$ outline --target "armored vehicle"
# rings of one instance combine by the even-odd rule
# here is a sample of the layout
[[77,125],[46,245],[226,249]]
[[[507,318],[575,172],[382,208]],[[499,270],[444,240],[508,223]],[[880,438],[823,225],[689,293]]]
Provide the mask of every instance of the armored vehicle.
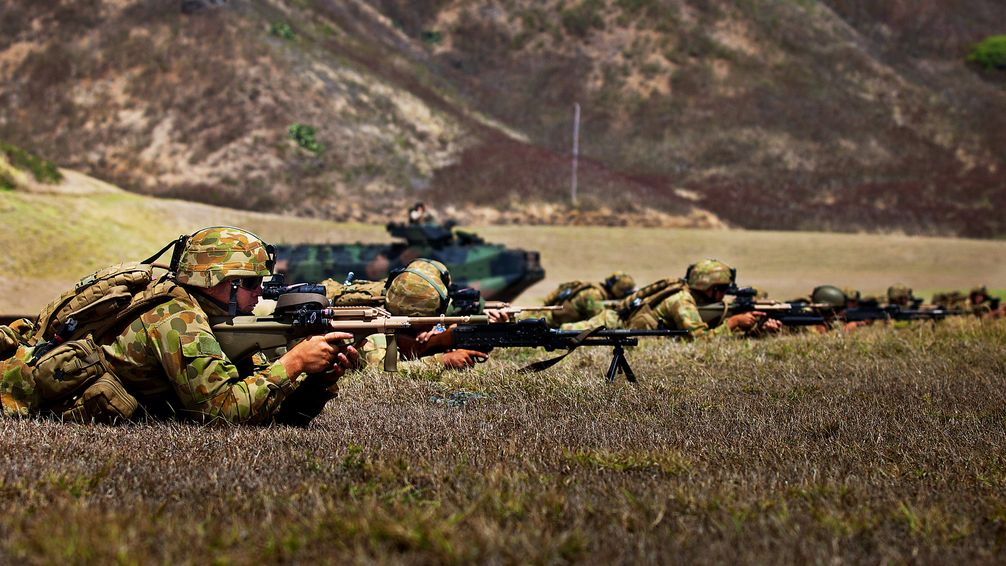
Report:
[[287,283],[318,282],[329,277],[342,282],[352,271],[355,279],[377,280],[387,277],[390,271],[404,266],[414,259],[424,257],[437,260],[445,264],[450,271],[453,282],[460,286],[479,289],[484,298],[490,300],[511,301],[530,286],[545,278],[538,252],[519,249],[508,249],[501,245],[486,243],[484,239],[471,232],[453,229],[454,222],[442,223],[390,223],[385,227],[393,237],[403,240],[390,244],[310,244],[277,246],[277,271],[286,274]]

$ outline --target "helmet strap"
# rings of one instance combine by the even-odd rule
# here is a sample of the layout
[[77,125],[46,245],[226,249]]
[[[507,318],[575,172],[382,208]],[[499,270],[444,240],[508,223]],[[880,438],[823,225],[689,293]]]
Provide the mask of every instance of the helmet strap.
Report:
[[180,260],[181,254],[189,238],[187,235],[182,235],[177,239],[172,241],[166,245],[153,255],[140,263],[148,264],[152,263],[166,251],[173,246],[172,258],[168,269],[173,273],[177,270],[177,267]]
[[230,296],[228,304],[228,316],[237,316],[237,306],[238,308],[237,299],[238,289],[240,285],[240,279],[231,279],[231,287]]

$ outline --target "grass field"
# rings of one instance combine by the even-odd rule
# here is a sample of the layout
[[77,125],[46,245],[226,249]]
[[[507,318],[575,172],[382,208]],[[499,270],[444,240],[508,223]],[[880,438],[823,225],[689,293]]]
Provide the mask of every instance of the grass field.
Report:
[[[869,328],[859,333],[691,343],[648,342],[628,353],[641,383],[603,383],[609,351],[578,352],[548,372],[527,376],[514,371],[544,352],[508,351],[468,372],[442,373],[419,363],[395,376],[369,370],[344,378],[341,395],[308,429],[215,427],[162,423],[80,427],[44,421],[0,421],[0,497],[0,563],[139,564],[365,563],[896,562],[1000,562],[1006,552],[1006,355],[1006,324],[951,319],[904,329]],[[687,263],[710,255],[738,266],[742,281],[765,286],[777,297],[801,294],[820,282],[855,285],[872,294],[899,280],[922,290],[968,287],[978,282],[1003,287],[1005,242],[826,234],[491,226],[478,229],[490,240],[541,251],[549,279],[527,293],[532,300],[563,279],[599,279],[613,269],[627,269],[642,281],[684,271]],[[31,312],[80,276],[109,263],[144,258],[174,236],[208,224],[241,224],[274,241],[387,240],[380,226],[349,226],[150,199],[99,187],[59,194],[0,190],[0,312]]]
[[420,364],[395,377],[372,370],[345,378],[340,396],[309,429],[210,427],[174,423],[84,427],[40,421],[0,421],[0,495],[0,563],[232,564],[275,563],[636,563],[640,562],[801,563],[1000,563],[1006,551],[1006,356],[1006,325],[961,320],[898,330],[873,327],[852,335],[778,337],[767,340],[645,344],[629,353],[641,383],[603,383],[608,351],[578,352],[548,372],[524,377],[513,370],[542,353],[509,351],[468,372],[442,374]]

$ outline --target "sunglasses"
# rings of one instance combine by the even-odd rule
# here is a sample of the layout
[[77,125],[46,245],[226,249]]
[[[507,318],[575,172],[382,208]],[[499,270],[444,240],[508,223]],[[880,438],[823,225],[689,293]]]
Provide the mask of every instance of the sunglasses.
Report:
[[246,290],[252,291],[259,288],[262,285],[263,279],[262,277],[246,277],[239,279],[239,286]]

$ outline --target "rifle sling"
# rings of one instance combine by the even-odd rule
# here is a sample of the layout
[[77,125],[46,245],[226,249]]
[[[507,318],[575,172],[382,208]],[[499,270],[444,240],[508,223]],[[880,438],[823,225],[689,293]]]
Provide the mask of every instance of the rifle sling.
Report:
[[535,362],[519,370],[518,373],[536,373],[549,368],[558,363],[571,353],[588,338],[596,333],[605,329],[604,325],[590,329],[585,330],[574,338],[567,351],[563,354],[559,356],[545,360]]

